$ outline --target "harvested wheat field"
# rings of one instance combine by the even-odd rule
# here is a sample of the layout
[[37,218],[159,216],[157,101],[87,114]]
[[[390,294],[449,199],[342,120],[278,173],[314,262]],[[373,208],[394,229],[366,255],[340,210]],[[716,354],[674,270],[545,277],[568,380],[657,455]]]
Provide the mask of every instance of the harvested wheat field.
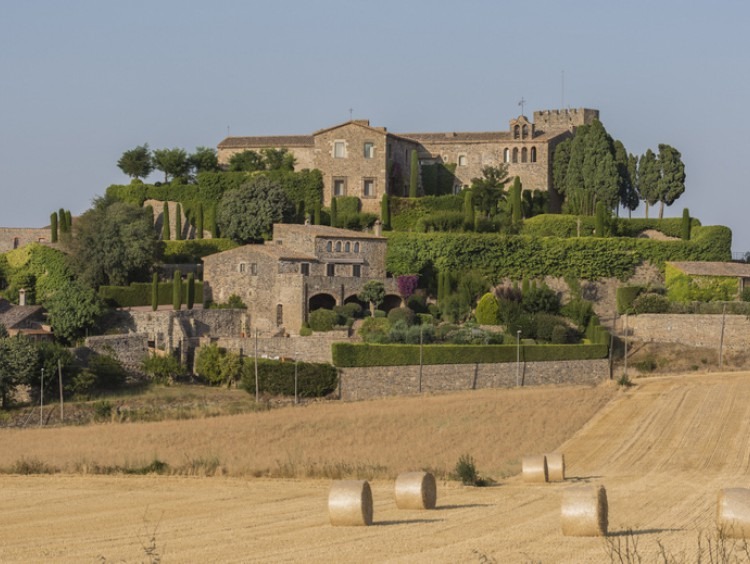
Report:
[[[621,561],[612,551],[636,548],[644,562],[665,561],[657,558],[660,543],[673,562],[696,562],[699,551],[715,550],[713,528],[719,489],[750,486],[750,374],[734,373],[638,380],[638,385],[624,393],[605,387],[495,391],[278,410],[265,413],[195,421],[0,432],[0,465],[8,467],[29,451],[36,460],[70,472],[82,458],[103,466],[157,458],[177,467],[181,458],[217,456],[225,477],[96,475],[0,476],[4,498],[0,544],[1,562],[151,562],[157,554],[163,562],[598,562]],[[306,459],[354,468],[365,459],[361,473],[372,472],[373,526],[335,527],[330,524],[327,505],[331,480],[318,478],[252,478],[244,472],[273,468],[272,459],[296,461],[296,472],[322,472]],[[397,510],[393,491],[396,474],[423,466],[450,469],[462,453],[471,453],[481,474],[498,479],[497,485],[478,489],[438,478],[437,509],[426,511]],[[606,486],[609,509],[609,537],[563,537],[559,521],[564,488],[586,484]],[[522,456],[554,451],[565,454],[566,482],[525,484],[520,475],[499,479],[503,471],[519,472]],[[575,424],[580,430],[567,441],[563,435]],[[725,544],[723,548],[740,554],[742,546]],[[237,442],[234,455],[225,442]]]

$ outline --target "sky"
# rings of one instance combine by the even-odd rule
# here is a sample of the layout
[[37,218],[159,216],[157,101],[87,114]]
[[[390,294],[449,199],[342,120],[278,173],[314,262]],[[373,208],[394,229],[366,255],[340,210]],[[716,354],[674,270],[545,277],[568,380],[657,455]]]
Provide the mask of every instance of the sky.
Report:
[[[0,2],[0,227],[40,227],[49,224],[49,214],[62,206],[78,216],[110,185],[130,182],[116,165],[123,152],[147,142],[152,149],[180,147],[192,152],[198,146],[215,147],[228,134],[240,136],[307,134],[355,118],[395,132],[502,131],[520,114],[522,97],[526,116],[540,109],[595,107],[607,131],[636,156],[665,142],[680,150],[686,169],[686,191],[664,216],[681,217],[684,206],[705,225],[726,225],[733,230],[733,251],[750,252],[750,190],[745,190],[750,122],[750,3],[744,0],[523,1],[489,0],[369,0],[206,1],[180,0],[33,0]],[[644,217],[643,205],[632,216]]]

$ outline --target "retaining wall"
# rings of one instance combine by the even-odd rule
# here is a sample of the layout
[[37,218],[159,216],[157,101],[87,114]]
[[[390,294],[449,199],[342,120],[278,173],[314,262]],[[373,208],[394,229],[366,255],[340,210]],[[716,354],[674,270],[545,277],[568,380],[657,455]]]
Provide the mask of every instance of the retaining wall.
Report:
[[[640,314],[627,316],[627,335],[633,340],[648,342],[666,342],[698,347],[718,348],[722,337],[722,314],[695,315],[691,314]],[[750,342],[750,322],[745,315],[727,315],[724,320],[723,345],[726,350],[746,350]],[[624,316],[617,319],[617,335],[624,335],[626,320]]]

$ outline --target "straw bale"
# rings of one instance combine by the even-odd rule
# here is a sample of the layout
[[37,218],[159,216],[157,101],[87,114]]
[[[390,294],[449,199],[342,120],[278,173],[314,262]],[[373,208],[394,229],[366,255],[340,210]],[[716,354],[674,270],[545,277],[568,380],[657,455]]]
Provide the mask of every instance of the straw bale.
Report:
[[399,475],[396,480],[395,485],[395,498],[398,509],[434,509],[436,505],[436,499],[437,495],[435,478],[431,473],[425,472],[407,472]]
[[730,488],[720,490],[718,498],[717,517],[717,526],[727,538],[750,538],[750,489],[742,488]]
[[337,480],[332,483],[329,495],[328,505],[331,524],[335,526],[367,526],[372,524],[373,514],[373,503],[371,489],[369,483],[363,480]]
[[536,456],[524,457],[522,461],[522,471],[524,482],[548,482],[548,470],[546,457],[542,455],[543,456]]
[[608,506],[606,492],[604,486],[575,486],[564,489],[561,507],[561,520],[563,536],[606,536],[608,527]]
[[550,482],[557,481],[565,481],[565,464],[564,455],[560,453],[551,453],[545,455],[547,461],[548,479]]

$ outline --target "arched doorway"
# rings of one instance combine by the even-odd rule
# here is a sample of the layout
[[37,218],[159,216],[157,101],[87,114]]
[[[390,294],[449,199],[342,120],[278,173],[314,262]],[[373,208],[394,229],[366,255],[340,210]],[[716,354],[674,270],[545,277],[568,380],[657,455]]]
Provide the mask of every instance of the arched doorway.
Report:
[[388,313],[392,309],[397,308],[401,306],[402,300],[400,296],[391,294],[385,296],[383,303],[378,308]]
[[333,309],[336,305],[336,299],[331,295],[322,293],[311,296],[308,301],[308,311],[310,312],[314,311],[318,309]]

